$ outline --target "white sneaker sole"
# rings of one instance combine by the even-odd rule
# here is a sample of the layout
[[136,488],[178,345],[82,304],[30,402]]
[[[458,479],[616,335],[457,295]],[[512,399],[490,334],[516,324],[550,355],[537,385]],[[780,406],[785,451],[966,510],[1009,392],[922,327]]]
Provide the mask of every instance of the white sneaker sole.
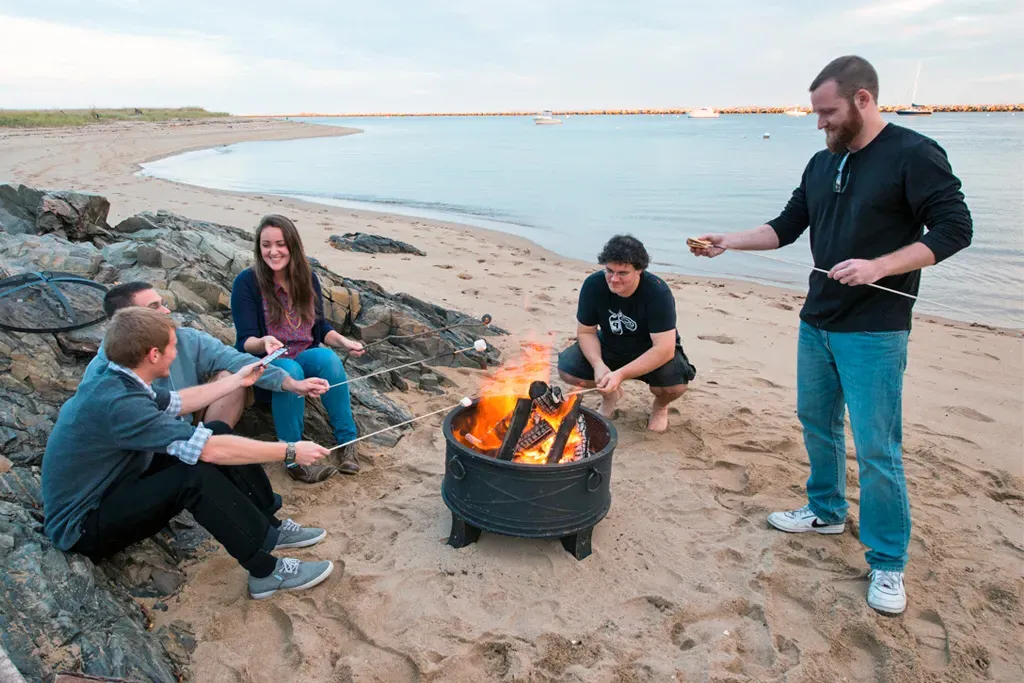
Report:
[[883,604],[869,600],[868,601],[869,607],[886,616],[897,616],[903,613],[906,608],[906,600],[903,601],[902,605],[894,604]]
[[278,592],[285,591],[294,591],[308,589],[320,584],[328,578],[333,571],[334,566],[333,562],[329,562],[327,569],[322,573],[316,577],[305,583],[300,585],[287,588],[278,588],[273,590],[260,593],[250,593],[251,599],[260,600],[269,597]]
[[315,537],[302,541],[284,544],[279,544],[275,546],[274,550],[277,550],[293,548],[305,548],[316,544],[323,540],[326,536],[326,529],[321,534]]
[[831,535],[842,534],[845,530],[845,523],[820,527],[795,527],[786,525],[784,522],[776,522],[770,515],[767,519],[768,524],[777,529],[789,533],[803,533],[812,532],[825,535]]

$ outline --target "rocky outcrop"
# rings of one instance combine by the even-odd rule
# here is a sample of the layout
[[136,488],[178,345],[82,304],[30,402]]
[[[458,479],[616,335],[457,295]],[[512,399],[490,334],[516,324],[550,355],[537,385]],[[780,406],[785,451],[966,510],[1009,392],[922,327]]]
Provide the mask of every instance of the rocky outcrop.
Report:
[[378,235],[357,232],[330,236],[329,243],[332,247],[340,250],[367,253],[411,254],[425,257],[426,253],[407,243]]
[[93,194],[64,191],[47,192],[22,186],[2,185],[0,189],[0,223],[7,232],[14,234],[34,234],[39,235],[54,233],[71,240],[79,240],[108,235],[109,227],[106,222],[110,206],[105,198]]
[[[142,279],[162,293],[179,324],[203,330],[230,344],[235,340],[230,314],[230,292],[234,277],[253,262],[254,240],[247,230],[190,219],[164,211],[140,213],[110,228],[106,221],[109,203],[95,195],[0,185],[0,565],[0,643],[28,680],[47,680],[60,670],[110,677],[170,682],[188,677],[188,655],[196,643],[184,625],[149,632],[147,616],[132,598],[161,598],[177,591],[184,579],[179,563],[198,556],[210,538],[184,513],[161,533],[96,566],[86,558],[58,551],[43,534],[38,467],[60,405],[71,395],[102,339],[104,322],[69,329],[99,318],[103,290],[79,281],[58,281],[30,286],[8,295],[12,276],[41,270],[65,273],[104,285]],[[350,377],[417,360],[430,359],[430,363],[352,383],[353,411],[361,433],[368,433],[413,417],[388,394],[416,388],[439,392],[446,381],[434,366],[454,365],[483,366],[500,361],[496,350],[453,355],[452,349],[470,347],[479,336],[505,333],[473,316],[439,307],[406,294],[392,294],[372,282],[347,278],[313,262],[325,294],[325,314],[341,334],[377,344],[362,358],[345,359]],[[240,434],[268,440],[275,440],[267,406],[249,408],[238,427]],[[308,400],[305,437],[330,446],[335,443],[319,400]],[[397,430],[373,438],[380,445],[394,445],[405,432]],[[11,327],[64,329],[48,333],[11,331]],[[417,335],[441,327],[452,328],[439,334]]]

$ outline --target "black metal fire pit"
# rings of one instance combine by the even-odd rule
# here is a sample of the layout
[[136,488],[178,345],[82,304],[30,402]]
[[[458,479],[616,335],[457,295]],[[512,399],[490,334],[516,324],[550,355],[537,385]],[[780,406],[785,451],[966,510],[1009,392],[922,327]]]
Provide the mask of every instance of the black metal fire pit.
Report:
[[566,549],[580,561],[591,553],[592,528],[607,514],[611,503],[610,484],[612,457],[618,439],[613,424],[589,408],[579,408],[586,421],[592,456],[561,464],[529,464],[506,461],[477,452],[457,440],[452,432],[465,426],[476,408],[475,403],[469,407],[457,407],[448,414],[443,423],[443,432],[447,444],[442,496],[452,515],[452,527],[448,544],[460,549],[478,540],[481,530],[511,536],[530,538],[559,538]]

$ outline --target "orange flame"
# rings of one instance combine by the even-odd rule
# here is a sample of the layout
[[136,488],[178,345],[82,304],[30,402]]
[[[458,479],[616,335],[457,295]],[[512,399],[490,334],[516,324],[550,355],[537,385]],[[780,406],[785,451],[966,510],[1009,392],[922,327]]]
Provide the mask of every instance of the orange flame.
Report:
[[[502,422],[513,413],[518,399],[528,397],[530,384],[535,381],[548,382],[551,374],[550,347],[542,344],[528,344],[523,346],[522,355],[518,364],[504,367],[485,380],[481,392],[482,396],[463,427],[452,431],[456,438],[465,445],[478,451],[492,452],[501,448],[507,424]],[[573,396],[563,402],[553,414],[546,414],[534,407],[524,432],[537,425],[542,419],[551,426],[551,434],[538,444],[516,453],[512,462],[535,464],[547,464],[549,452],[554,443],[558,429],[564,417],[569,414],[578,396]],[[582,440],[579,430],[574,426],[558,463],[569,462],[576,459],[576,449]]]

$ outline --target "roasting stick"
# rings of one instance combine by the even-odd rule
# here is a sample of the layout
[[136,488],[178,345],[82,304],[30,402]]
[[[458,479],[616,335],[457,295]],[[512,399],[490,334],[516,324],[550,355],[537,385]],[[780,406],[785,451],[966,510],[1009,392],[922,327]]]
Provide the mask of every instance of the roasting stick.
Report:
[[[687,246],[705,249],[714,248],[746,254],[802,268],[809,268],[814,271],[828,275],[830,271],[814,266],[788,260],[760,252],[761,251],[728,249],[698,239],[686,238]],[[976,313],[940,302],[923,298],[873,283],[866,283],[871,287],[928,304],[945,308],[968,316],[972,319],[976,319]]]
[[380,339],[368,343],[363,346],[364,350],[385,342],[400,340],[407,341],[420,338],[426,336],[465,327],[471,327],[488,326],[492,321],[492,316],[489,314],[484,314],[479,321],[465,322],[458,323],[439,328],[430,329],[417,333],[406,335],[394,335],[390,334]]
[[484,352],[488,349],[485,340],[477,339],[472,346],[450,352],[446,352],[433,357],[400,365],[390,368],[386,368],[369,374],[356,377],[330,385],[329,389],[346,384],[380,375],[404,368],[422,364],[445,356],[463,353],[470,351]]
[[472,400],[468,397],[463,397],[457,404],[439,409],[397,424],[386,427],[366,435],[356,438],[344,443],[331,448],[329,452],[358,442],[363,440],[397,428],[405,426],[412,423],[440,413],[451,410],[458,406],[469,407],[472,405]]
[[590,388],[582,389],[570,392],[563,395],[564,398],[568,398],[572,396],[584,394],[599,391],[598,387],[594,387]]

